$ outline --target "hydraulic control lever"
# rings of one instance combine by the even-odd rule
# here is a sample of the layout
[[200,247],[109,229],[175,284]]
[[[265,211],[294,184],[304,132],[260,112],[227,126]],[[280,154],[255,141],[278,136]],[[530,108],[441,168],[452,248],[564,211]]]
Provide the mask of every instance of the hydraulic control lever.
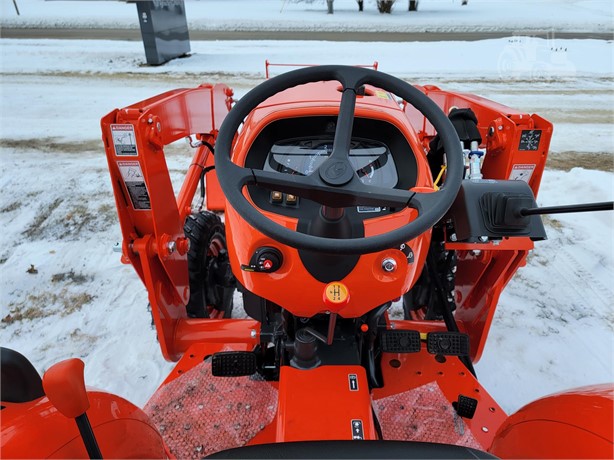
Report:
[[516,211],[519,216],[537,215],[540,214],[554,214],[567,213],[584,212],[603,211],[614,210],[614,202],[610,201],[611,202],[606,202],[590,203],[570,205],[546,207],[530,208],[521,208]]
[[90,406],[84,381],[84,364],[82,360],[73,358],[55,364],[48,369],[43,376],[42,383],[45,394],[58,411],[68,418],[74,418],[82,438],[88,454],[91,459],[102,459],[102,455],[86,413]]

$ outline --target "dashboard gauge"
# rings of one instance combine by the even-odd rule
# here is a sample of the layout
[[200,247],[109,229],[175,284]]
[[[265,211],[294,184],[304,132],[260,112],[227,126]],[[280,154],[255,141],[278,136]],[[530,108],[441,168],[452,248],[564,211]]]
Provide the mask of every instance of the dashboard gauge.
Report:
[[[288,174],[298,174],[307,176],[315,172],[331,154],[333,145],[332,138],[311,137],[281,140],[273,144],[265,162],[264,170],[281,172]],[[367,139],[353,138],[351,144],[349,156],[350,161],[358,177],[364,184],[392,188],[397,184],[398,178],[395,165],[390,151],[386,145],[381,142]]]

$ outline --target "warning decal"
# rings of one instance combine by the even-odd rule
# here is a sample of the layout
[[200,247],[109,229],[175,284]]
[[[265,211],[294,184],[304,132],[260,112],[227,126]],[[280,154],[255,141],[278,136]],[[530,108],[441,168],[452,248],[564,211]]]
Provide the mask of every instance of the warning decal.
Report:
[[118,161],[117,163],[122,177],[127,189],[133,206],[135,210],[147,210],[151,209],[150,199],[141,168],[138,161]]
[[111,124],[111,130],[116,156],[137,156],[138,154],[136,143],[136,139],[133,124]]
[[528,183],[535,169],[536,165],[534,164],[517,164],[512,166],[513,167],[508,180],[520,180],[524,181]]

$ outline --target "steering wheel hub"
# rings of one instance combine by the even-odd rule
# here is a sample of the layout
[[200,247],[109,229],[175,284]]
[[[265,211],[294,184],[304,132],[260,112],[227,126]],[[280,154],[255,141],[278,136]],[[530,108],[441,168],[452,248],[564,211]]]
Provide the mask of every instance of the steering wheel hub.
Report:
[[354,178],[354,172],[351,165],[349,162],[341,160],[326,161],[320,168],[319,171],[320,177],[326,184],[337,187],[347,184]]

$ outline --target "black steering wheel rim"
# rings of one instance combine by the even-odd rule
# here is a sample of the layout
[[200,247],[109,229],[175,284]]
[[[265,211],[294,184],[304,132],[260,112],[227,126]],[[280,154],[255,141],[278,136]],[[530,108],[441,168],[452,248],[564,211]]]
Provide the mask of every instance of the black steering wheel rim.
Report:
[[[464,165],[460,141],[452,124],[440,108],[420,90],[397,78],[381,72],[359,67],[329,65],[303,68],[282,74],[266,81],[250,91],[238,101],[223,121],[216,141],[215,168],[222,189],[228,201],[238,214],[257,230],[283,244],[299,249],[336,254],[367,254],[398,246],[422,234],[439,221],[451,206],[461,186]],[[237,131],[249,113],[268,98],[282,91],[299,85],[320,81],[338,81],[342,83],[344,93],[349,90],[355,94],[362,85],[369,84],[390,92],[401,98],[421,112],[434,127],[442,140],[447,161],[446,181],[439,191],[431,193],[404,192],[391,188],[390,194],[407,194],[407,206],[418,209],[418,217],[411,222],[384,234],[363,238],[340,239],[320,237],[293,231],[278,224],[264,216],[247,200],[242,191],[244,186],[250,184],[258,185],[257,176],[263,172],[240,167],[232,162],[231,157],[233,141]],[[323,182],[320,192],[343,193],[346,184],[331,185]],[[375,193],[370,202],[389,197],[387,193],[380,196]],[[354,106],[352,106],[352,116],[349,122],[350,137]],[[344,102],[342,96],[339,114],[340,119]],[[272,173],[282,176],[291,176],[280,173]]]

